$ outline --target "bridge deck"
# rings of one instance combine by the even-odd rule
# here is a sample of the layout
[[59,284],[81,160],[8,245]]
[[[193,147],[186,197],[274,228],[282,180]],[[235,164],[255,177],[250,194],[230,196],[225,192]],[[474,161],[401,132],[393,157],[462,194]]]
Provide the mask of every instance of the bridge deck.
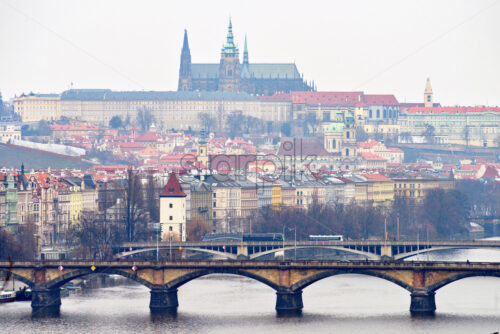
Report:
[[344,269],[348,268],[355,269],[416,269],[437,270],[441,269],[452,270],[500,270],[500,262],[452,262],[430,261],[332,261],[310,260],[286,261],[224,260],[203,260],[195,261],[191,260],[169,261],[86,261],[53,261],[31,262],[0,262],[0,269],[7,270],[17,268],[56,268],[61,265],[65,268],[78,268],[96,266],[110,268],[129,268],[136,266],[141,269],[148,268],[160,269],[165,268],[211,268],[216,267],[239,268],[249,268],[312,269]]
[[[417,241],[346,241],[301,241],[297,240],[296,244],[302,246],[324,245],[339,246],[413,246],[417,245],[442,246],[454,246],[487,247],[500,247],[500,241],[430,241],[428,242],[423,240]],[[220,246],[274,246],[278,246],[282,247],[283,243],[287,246],[291,246],[295,245],[295,240],[286,240],[285,242],[281,241],[255,242],[227,241],[208,241],[186,242],[161,242],[157,244],[161,247],[176,247],[183,246],[181,247]],[[156,247],[156,242],[137,242],[135,243],[123,243],[117,247],[120,248],[129,248]]]

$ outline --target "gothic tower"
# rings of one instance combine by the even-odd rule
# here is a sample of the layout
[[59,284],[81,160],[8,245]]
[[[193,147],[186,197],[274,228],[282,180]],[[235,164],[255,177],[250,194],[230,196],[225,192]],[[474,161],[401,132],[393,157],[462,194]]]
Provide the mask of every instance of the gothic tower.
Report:
[[226,42],[223,46],[221,50],[221,57],[219,69],[219,76],[218,89],[219,91],[238,92],[240,88],[240,74],[239,51],[238,47],[235,45],[233,36],[231,18],[229,21],[228,32]]
[[425,107],[433,107],[433,94],[432,89],[429,78],[427,78],[426,87],[425,86],[424,97],[424,103]]
[[249,60],[247,46],[247,38],[245,34],[244,50],[243,55],[243,65],[249,65]]
[[179,76],[178,91],[192,91],[191,66],[191,58],[187,34],[187,30],[185,30],[184,33],[183,47],[182,48],[180,65]]
[[245,39],[243,55],[243,62],[241,68],[241,72],[240,91],[244,91],[250,93],[255,93],[255,88],[253,79],[250,70],[248,53],[247,44],[247,38],[245,34]]

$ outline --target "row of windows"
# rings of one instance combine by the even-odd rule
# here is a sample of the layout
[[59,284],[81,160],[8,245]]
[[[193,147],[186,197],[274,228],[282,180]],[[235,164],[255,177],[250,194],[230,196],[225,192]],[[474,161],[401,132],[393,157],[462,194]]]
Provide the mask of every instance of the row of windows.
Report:
[[[407,184],[403,184],[403,187],[402,186],[402,184],[399,184],[399,188],[406,188],[407,188]],[[409,186],[410,189],[415,189],[415,184],[410,184],[410,188]],[[396,184],[394,184],[394,187],[395,189],[398,188],[398,185]],[[421,184],[418,184],[418,188],[421,188]]]

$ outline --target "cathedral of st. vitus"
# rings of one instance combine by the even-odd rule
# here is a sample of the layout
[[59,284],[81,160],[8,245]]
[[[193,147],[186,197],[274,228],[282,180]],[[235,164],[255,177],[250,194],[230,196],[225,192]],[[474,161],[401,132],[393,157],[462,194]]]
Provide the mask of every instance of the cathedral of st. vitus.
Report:
[[305,82],[294,63],[261,63],[253,64],[249,62],[246,38],[243,55],[243,61],[240,65],[239,56],[239,49],[235,44],[230,20],[226,42],[221,49],[221,59],[219,64],[200,63],[192,65],[187,35],[187,31],[184,32],[184,38],[181,56],[178,91],[211,91],[244,92],[256,95],[272,95],[277,92],[304,91],[315,91],[314,83],[309,84]]

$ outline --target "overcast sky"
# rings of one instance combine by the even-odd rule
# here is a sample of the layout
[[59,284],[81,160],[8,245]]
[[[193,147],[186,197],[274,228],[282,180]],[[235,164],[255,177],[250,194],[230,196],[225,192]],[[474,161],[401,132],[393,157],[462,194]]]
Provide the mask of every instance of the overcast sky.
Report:
[[180,1],[44,0],[0,0],[0,88],[5,100],[23,92],[58,93],[69,88],[71,81],[74,88],[107,88],[115,90],[176,90],[183,33],[187,28],[193,62],[219,62],[220,48],[226,36],[228,17],[232,17],[235,39],[241,50],[247,33],[250,62],[295,62],[307,80],[314,80],[320,91],[343,91],[362,90],[368,93],[394,94],[400,102],[422,101],[426,77],[431,77],[435,100],[445,105],[500,105],[500,19],[500,0],[456,1],[370,1],[277,1],[271,0],[233,1]]

